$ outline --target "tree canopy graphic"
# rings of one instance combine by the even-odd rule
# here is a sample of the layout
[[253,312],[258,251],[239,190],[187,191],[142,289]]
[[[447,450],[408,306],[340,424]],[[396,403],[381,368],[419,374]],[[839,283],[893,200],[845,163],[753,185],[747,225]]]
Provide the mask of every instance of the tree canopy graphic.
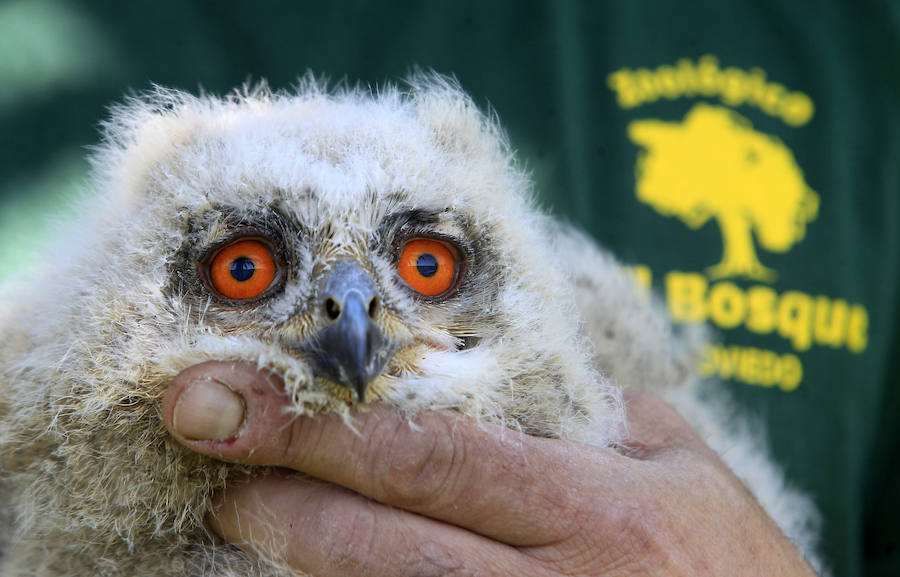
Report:
[[762,265],[757,256],[753,238],[763,248],[772,252],[785,252],[804,238],[807,223],[815,219],[818,212],[819,197],[806,183],[792,153],[778,138],[755,131],[748,119],[726,108],[701,103],[694,106],[680,123],[654,120],[637,120],[629,124],[628,133],[631,140],[642,147],[635,169],[637,198],[665,216],[676,216],[692,229],[697,229],[713,217],[718,221],[723,240],[723,259],[706,271],[713,278],[740,276],[771,283],[776,277],[775,271]]

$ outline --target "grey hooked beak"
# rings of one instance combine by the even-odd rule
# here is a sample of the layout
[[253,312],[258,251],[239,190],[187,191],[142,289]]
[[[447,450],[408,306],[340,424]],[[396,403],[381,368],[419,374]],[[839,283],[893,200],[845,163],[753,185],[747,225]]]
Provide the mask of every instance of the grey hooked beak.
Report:
[[376,286],[366,271],[352,260],[342,260],[335,264],[325,282],[319,305],[329,324],[314,337],[306,348],[315,373],[339,383],[354,392],[360,403],[364,400],[369,383],[381,373],[389,354],[383,334],[373,320],[380,305]]

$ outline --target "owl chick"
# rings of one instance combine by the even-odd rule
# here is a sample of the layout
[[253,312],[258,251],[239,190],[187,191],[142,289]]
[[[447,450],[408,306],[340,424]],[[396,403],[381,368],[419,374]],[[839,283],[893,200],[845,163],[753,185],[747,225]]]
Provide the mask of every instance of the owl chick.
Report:
[[351,411],[386,402],[410,416],[423,409],[448,409],[538,435],[607,446],[622,439],[626,429],[619,385],[667,392],[756,491],[760,500],[801,546],[811,544],[809,501],[783,486],[780,474],[758,449],[725,431],[726,411],[697,394],[690,341],[673,338],[671,326],[614,261],[583,236],[537,212],[529,199],[530,182],[516,163],[501,128],[450,81],[432,74],[411,78],[408,91],[389,86],[376,94],[352,88],[329,92],[309,78],[293,93],[273,93],[263,86],[220,98],[160,89],[115,109],[93,161],[93,196],[69,242],[45,257],[42,275],[0,314],[0,496],[6,552],[0,563],[0,576],[294,575],[274,562],[260,561],[210,535],[203,525],[210,497],[236,477],[259,471],[193,454],[168,437],[160,416],[160,403],[169,383],[183,369],[209,359],[250,361],[282,375],[296,414],[335,412],[352,421]]

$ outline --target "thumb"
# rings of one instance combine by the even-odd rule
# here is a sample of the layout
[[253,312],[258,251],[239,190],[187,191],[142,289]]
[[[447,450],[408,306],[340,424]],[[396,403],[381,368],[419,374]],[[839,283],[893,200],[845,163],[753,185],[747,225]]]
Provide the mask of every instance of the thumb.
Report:
[[[266,440],[261,437],[270,431],[287,431],[297,416],[290,412],[290,400],[283,388],[283,381],[276,375],[246,362],[208,361],[188,368],[178,374],[170,385],[162,404],[163,421],[168,430],[178,441],[195,450],[224,460],[250,463],[247,458]],[[265,427],[250,427],[248,423],[265,423]]]

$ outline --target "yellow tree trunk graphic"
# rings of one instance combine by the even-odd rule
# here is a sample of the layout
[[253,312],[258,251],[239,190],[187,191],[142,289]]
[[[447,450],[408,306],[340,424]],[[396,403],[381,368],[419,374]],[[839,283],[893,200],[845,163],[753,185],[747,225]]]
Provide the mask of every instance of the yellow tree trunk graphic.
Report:
[[723,257],[720,263],[707,269],[708,275],[712,278],[721,278],[737,276],[743,276],[766,282],[773,282],[777,276],[775,271],[762,265],[757,256],[752,237],[752,223],[748,217],[738,210],[720,212],[716,217],[721,230],[723,241]]

